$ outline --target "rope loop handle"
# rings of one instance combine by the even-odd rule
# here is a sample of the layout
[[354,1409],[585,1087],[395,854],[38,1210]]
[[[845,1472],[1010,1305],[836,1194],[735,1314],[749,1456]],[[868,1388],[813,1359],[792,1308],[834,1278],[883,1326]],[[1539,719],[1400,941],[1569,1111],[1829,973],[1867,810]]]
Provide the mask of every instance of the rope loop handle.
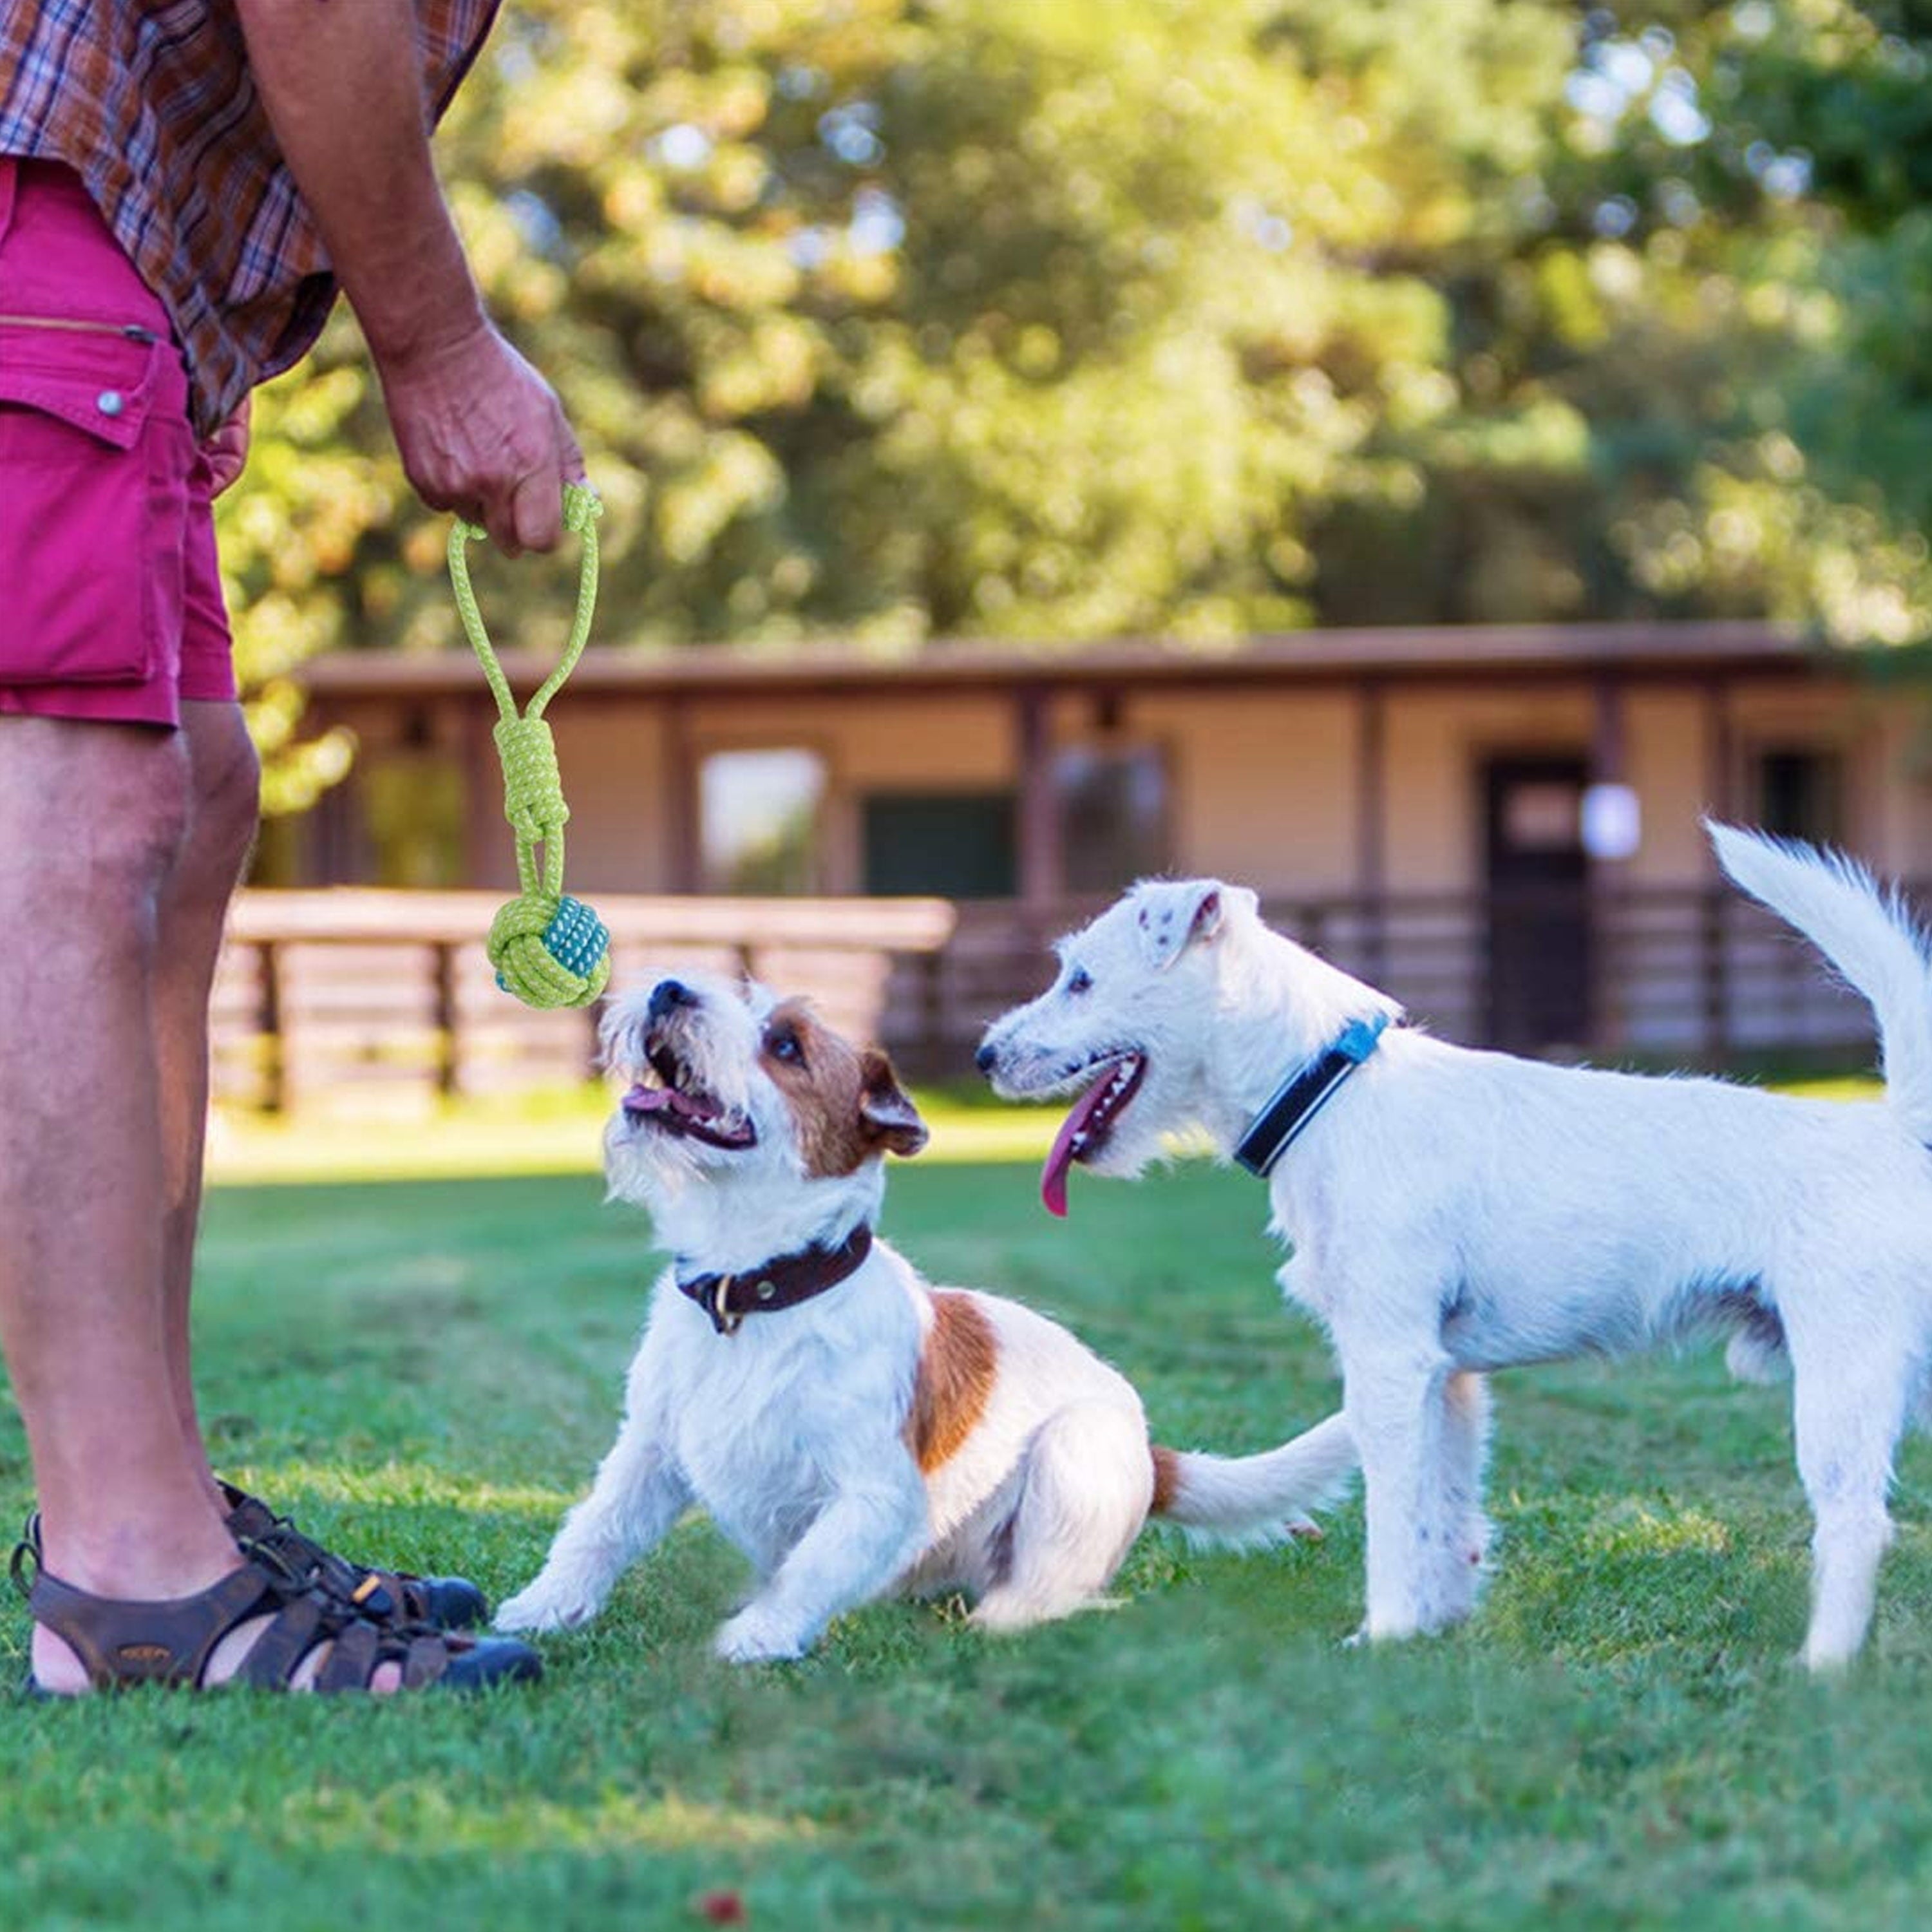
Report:
[[[604,512],[602,500],[587,482],[563,485],[563,527],[581,538],[578,594],[570,633],[558,664],[531,700],[525,716],[538,718],[575,665],[588,640],[598,591],[599,560],[596,524]],[[469,542],[488,541],[488,531],[460,518],[454,520],[448,541],[448,566],[459,616],[466,634],[482,665],[503,718],[518,716],[514,699],[488,635],[469,573],[466,548]]]
[[458,518],[448,540],[448,566],[460,620],[496,702],[500,718],[493,731],[505,778],[506,815],[514,832],[521,896],[500,909],[486,947],[501,986],[533,1006],[586,1006],[602,993],[610,974],[608,931],[590,908],[562,894],[563,826],[569,818],[552,731],[542,712],[577,663],[587,642],[598,589],[598,556],[595,521],[603,512],[602,500],[586,482],[564,485],[562,524],[581,538],[579,586],[570,633],[559,662],[520,714],[487,633],[469,574],[466,546],[487,538],[486,530]]

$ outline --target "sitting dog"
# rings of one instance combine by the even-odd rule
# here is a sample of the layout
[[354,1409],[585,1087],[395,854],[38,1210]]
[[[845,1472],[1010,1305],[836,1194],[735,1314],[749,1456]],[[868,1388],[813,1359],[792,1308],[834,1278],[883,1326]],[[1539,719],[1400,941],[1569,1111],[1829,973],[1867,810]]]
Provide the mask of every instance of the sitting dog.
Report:
[[1295,1448],[1231,1460],[1153,1448],[1135,1388],[1061,1328],[1015,1303],[970,1291],[932,1288],[872,1230],[883,1198],[884,1154],[916,1153],[927,1132],[882,1053],[856,1049],[799,1003],[695,976],[665,981],[616,1010],[605,1024],[606,1058],[633,1084],[607,1127],[605,1164],[613,1196],[649,1208],[674,1264],[662,1277],[628,1378],[626,1417],[587,1498],[568,1514],[539,1576],[498,1612],[502,1630],[556,1629],[594,1616],[621,1574],[696,1502],[755,1566],[762,1587],[717,1635],[718,1653],[736,1661],[797,1658],[836,1616],[888,1589],[966,1592],[978,1624],[1009,1628],[1060,1616],[1096,1601],[1151,1513],[1196,1533],[1235,1540],[1263,1540],[1306,1525],[1302,1514],[1353,1474],[1354,1454],[1345,1426],[1308,1432]]
[[1130,1175],[1158,1152],[1162,1130],[1191,1125],[1270,1184],[1273,1231],[1292,1246],[1281,1285],[1324,1323],[1336,1349],[1366,1486],[1366,1636],[1390,1639],[1448,1625],[1472,1609],[1489,1532],[1480,1500],[1490,1411],[1485,1372],[1531,1362],[1626,1349],[1705,1324],[1730,1330],[1732,1369],[1756,1378],[1787,1364],[1793,1374],[1797,1463],[1814,1517],[1813,1606],[1803,1657],[1814,1669],[1844,1664],[1864,1640],[1890,1526],[1886,1504],[1894,1443],[1924,1394],[1932,1349],[1932,970],[1925,934],[1850,860],[1713,824],[1708,831],[1731,880],[1809,937],[1877,1013],[1888,1088],[1882,1102],[1859,1106],[1772,1095],[1715,1081],[1561,1068],[1447,1044],[1403,1025],[1396,1003],[1264,926],[1252,893],[1212,881],[1143,884],[1061,946],[1054,985],[988,1030],[978,1061],[1004,1095],[1039,1096],[1087,1088],[1062,1128],[1045,1172],[1047,1204],[1062,1213],[1069,1166]]

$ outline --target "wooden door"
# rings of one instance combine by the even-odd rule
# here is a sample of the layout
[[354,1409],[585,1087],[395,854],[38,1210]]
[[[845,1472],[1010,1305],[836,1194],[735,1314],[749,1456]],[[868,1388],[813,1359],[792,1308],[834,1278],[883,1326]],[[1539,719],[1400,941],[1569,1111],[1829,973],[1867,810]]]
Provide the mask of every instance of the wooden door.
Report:
[[1587,1044],[1589,1035],[1592,954],[1587,860],[1581,838],[1581,808],[1588,770],[1584,758],[1566,755],[1492,759],[1484,768],[1488,950],[1488,1031],[1491,1043],[1509,1051],[1532,1053]]

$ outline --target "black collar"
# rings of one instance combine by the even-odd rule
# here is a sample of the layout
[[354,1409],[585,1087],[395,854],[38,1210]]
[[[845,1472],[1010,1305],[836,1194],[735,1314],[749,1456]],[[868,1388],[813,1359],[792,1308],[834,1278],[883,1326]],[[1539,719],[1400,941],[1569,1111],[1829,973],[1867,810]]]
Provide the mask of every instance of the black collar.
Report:
[[1342,1083],[1372,1053],[1389,1019],[1386,1013],[1351,1022],[1334,1044],[1316,1059],[1288,1076],[1253,1120],[1233,1150],[1236,1163],[1258,1178],[1267,1178],[1286,1150]]
[[719,1335],[733,1335],[748,1313],[782,1311],[814,1298],[844,1282],[864,1264],[872,1245],[872,1228],[861,1222],[838,1247],[827,1249],[817,1246],[767,1261],[758,1267],[730,1274],[710,1274],[687,1280],[680,1272],[674,1275],[679,1290],[706,1311]]

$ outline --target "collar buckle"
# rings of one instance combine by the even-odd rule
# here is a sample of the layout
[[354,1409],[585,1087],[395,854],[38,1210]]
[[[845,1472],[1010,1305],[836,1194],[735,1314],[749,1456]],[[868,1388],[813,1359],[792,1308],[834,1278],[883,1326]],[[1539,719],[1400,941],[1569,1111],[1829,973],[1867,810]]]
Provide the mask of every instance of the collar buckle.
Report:
[[820,1295],[845,1282],[863,1265],[872,1249],[870,1225],[862,1221],[836,1247],[814,1246],[767,1259],[756,1267],[732,1273],[688,1276],[674,1270],[673,1279],[678,1290],[704,1311],[719,1336],[734,1336],[749,1313],[778,1312]]

